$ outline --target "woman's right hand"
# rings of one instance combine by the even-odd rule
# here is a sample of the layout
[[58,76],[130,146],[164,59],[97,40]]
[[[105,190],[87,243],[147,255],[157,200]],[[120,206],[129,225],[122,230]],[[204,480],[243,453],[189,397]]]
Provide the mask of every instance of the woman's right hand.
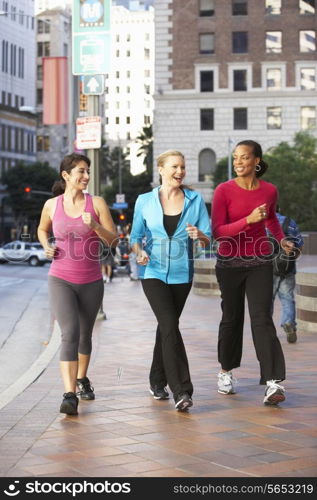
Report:
[[44,248],[44,249],[46,257],[50,259],[53,259],[55,255],[56,250],[56,246],[54,245],[49,245]]
[[267,218],[267,213],[266,204],[262,204],[254,209],[246,218],[247,223],[249,224],[253,224],[261,221]]
[[142,252],[138,252],[136,260],[139,265],[143,265],[143,266],[147,265],[148,261],[149,261],[149,257],[146,251],[142,250],[140,251]]

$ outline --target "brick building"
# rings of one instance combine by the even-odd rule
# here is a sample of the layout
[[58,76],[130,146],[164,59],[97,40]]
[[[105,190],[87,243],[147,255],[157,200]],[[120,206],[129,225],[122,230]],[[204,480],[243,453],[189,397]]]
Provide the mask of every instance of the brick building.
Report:
[[316,96],[317,62],[316,39],[317,21],[315,0],[155,0],[156,48],[154,137],[155,156],[168,148],[179,149],[185,154],[187,162],[187,181],[203,193],[206,201],[210,200],[212,185],[212,175],[217,161],[228,154],[229,148],[240,140],[250,138],[259,141],[265,151],[282,141],[290,142],[297,131],[308,129],[317,136],[317,103]]

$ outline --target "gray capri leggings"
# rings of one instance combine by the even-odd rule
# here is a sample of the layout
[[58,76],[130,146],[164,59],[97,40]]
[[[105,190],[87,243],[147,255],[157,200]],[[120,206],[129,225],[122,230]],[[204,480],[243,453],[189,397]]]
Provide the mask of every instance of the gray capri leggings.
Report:
[[92,333],[95,320],[103,299],[104,287],[102,279],[90,283],[82,284],[75,284],[53,276],[49,276],[48,280],[49,296],[52,310],[61,330],[61,342],[60,361],[78,361],[78,353],[86,355],[90,354],[92,350]]

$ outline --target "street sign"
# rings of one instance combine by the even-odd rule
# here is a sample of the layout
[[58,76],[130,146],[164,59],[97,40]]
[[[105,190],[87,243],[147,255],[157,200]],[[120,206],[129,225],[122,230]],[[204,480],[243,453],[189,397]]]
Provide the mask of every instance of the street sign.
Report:
[[127,209],[128,207],[128,203],[124,202],[122,203],[113,203],[112,208],[117,209]]
[[116,203],[124,203],[125,201],[125,194],[116,194]]
[[111,0],[73,0],[72,34],[73,42],[72,46],[73,48],[72,58],[73,64],[73,74],[78,75],[87,75],[104,74],[109,72],[110,56],[110,14]]
[[76,123],[76,144],[78,149],[97,149],[101,147],[101,116],[89,116],[85,117],[77,118]]
[[87,95],[100,95],[104,93],[104,75],[93,75],[89,76],[85,75],[83,78],[83,93]]

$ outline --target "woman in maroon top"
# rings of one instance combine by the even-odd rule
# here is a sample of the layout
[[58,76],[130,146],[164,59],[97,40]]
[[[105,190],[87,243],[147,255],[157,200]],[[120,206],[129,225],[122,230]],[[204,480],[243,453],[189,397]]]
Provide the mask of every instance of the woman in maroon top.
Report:
[[212,205],[212,221],[213,235],[218,243],[216,273],[221,292],[223,314],[219,327],[218,350],[218,359],[221,365],[221,370],[218,375],[218,392],[222,394],[234,394],[236,381],[231,370],[240,366],[242,354],[245,296],[247,297],[251,323],[252,335],[261,372],[260,384],[266,385],[264,404],[278,404],[285,399],[284,388],[278,383],[285,379],[285,363],[283,353],[271,315],[272,295],[273,291],[272,250],[266,235],[266,227],[286,251],[291,251],[292,244],[283,239],[284,235],[275,214],[275,208],[278,194],[275,186],[259,179],[269,167],[262,159],[262,150],[259,144],[249,139],[238,143],[234,151],[233,162],[236,178],[218,185],[215,190]]

